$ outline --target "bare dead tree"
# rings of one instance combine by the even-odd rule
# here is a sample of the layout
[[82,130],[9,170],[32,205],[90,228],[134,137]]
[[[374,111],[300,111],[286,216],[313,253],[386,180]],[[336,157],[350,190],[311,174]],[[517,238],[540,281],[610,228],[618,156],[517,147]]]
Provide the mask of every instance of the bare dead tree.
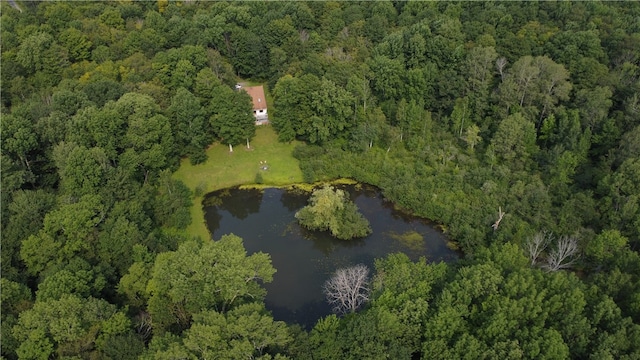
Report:
[[506,213],[503,213],[501,209],[501,207],[499,207],[499,211],[498,216],[499,216],[495,223],[492,226],[492,227],[495,232],[498,228],[501,221]]
[[304,29],[303,29],[299,31],[299,37],[300,41],[304,43],[305,42],[309,39],[309,33]]
[[147,341],[151,338],[153,324],[152,323],[152,319],[149,313],[144,311],[140,311],[140,312],[135,318],[135,328],[137,333],[143,341]]
[[504,81],[504,69],[507,63],[507,59],[503,57],[501,57],[496,60],[496,67],[501,77],[501,80]]
[[550,271],[558,271],[558,270],[571,267],[576,260],[575,256],[578,250],[578,241],[576,237],[564,236],[558,239],[556,247],[547,255],[547,262],[543,267]]
[[369,268],[363,264],[359,264],[351,267],[338,269],[330,279],[325,282],[323,289],[328,302],[332,305],[333,311],[340,314],[352,313],[358,310],[364,304],[369,301],[370,290],[368,285],[369,281]]
[[532,266],[536,264],[537,260],[540,255],[548,246],[553,239],[552,234],[546,231],[542,231],[527,239],[524,244],[525,251],[526,251]]

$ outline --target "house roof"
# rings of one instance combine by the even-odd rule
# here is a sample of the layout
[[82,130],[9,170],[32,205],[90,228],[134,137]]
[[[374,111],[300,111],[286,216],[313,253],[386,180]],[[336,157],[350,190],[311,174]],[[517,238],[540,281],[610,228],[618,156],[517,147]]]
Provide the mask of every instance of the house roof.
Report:
[[253,110],[266,109],[267,107],[263,86],[261,84],[260,86],[246,87],[242,87],[252,98],[253,106]]

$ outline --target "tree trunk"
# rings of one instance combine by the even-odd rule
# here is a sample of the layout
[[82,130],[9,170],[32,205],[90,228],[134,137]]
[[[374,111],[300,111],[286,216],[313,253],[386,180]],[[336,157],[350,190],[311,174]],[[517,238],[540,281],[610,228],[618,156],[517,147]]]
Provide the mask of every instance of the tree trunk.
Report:
[[231,143],[229,143],[229,151],[232,152],[233,152],[233,148]]
[[26,155],[20,155],[19,157],[20,159],[27,168],[29,172],[33,172],[31,170],[30,163]]
[[465,103],[464,111],[462,117],[461,125],[460,126],[459,137],[462,137],[462,133],[463,133],[465,119],[466,115],[467,106]]
[[502,212],[501,207],[499,207],[499,217],[496,222],[492,225],[493,230],[495,231],[497,230],[499,226],[501,221],[503,218],[505,214],[505,213]]
[[547,259],[547,263],[544,267],[549,271],[557,271],[561,269],[568,268],[572,266],[576,260],[574,256],[578,251],[578,240],[574,237],[564,236],[557,240],[556,248],[549,253]]
[[356,311],[369,300],[370,290],[368,286],[368,280],[369,269],[364,265],[360,264],[349,268],[338,269],[330,279],[326,281],[323,287],[323,292],[325,293],[327,300],[332,306],[335,313],[341,314],[352,313]]

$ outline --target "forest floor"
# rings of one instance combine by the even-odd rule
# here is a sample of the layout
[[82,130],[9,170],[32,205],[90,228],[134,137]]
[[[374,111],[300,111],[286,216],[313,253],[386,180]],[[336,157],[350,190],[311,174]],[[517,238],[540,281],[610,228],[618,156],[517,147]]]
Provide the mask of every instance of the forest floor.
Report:
[[191,211],[192,223],[186,228],[186,233],[191,236],[199,236],[204,239],[210,238],[210,234],[206,226],[202,204],[203,197],[209,192],[238,185],[255,184],[259,173],[262,179],[262,185],[273,186],[280,186],[303,182],[303,178],[298,161],[291,154],[298,142],[286,143],[278,142],[277,135],[272,127],[267,124],[256,128],[256,135],[250,144],[250,149],[247,149],[246,144],[236,146],[231,154],[227,145],[216,143],[210,146],[207,150],[208,159],[204,164],[192,165],[188,158],[182,159],[180,167],[174,174],[174,178],[180,180],[195,194]]

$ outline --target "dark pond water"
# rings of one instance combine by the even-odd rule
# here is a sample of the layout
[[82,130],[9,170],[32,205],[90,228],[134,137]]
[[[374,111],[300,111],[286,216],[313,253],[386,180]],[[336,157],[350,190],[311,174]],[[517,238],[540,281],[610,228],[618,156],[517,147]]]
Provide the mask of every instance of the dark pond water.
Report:
[[393,204],[386,202],[377,188],[363,185],[338,186],[347,191],[362,213],[370,221],[373,233],[366,238],[347,241],[334,239],[328,233],[309,231],[299,226],[294,216],[296,212],[307,204],[309,193],[279,189],[251,190],[227,189],[208,194],[204,201],[206,221],[214,239],[219,239],[222,235],[232,233],[243,238],[248,254],[262,251],[271,255],[272,263],[277,270],[272,283],[264,284],[267,290],[266,305],[276,319],[299,324],[307,328],[312,327],[318,319],[331,313],[321,290],[323,284],[336,269],[362,263],[369,266],[373,272],[373,259],[385,257],[389,253],[401,252],[416,260],[423,256],[429,261],[453,261],[459,258],[459,254],[447,248],[445,236],[426,220],[406,215],[394,209]]

